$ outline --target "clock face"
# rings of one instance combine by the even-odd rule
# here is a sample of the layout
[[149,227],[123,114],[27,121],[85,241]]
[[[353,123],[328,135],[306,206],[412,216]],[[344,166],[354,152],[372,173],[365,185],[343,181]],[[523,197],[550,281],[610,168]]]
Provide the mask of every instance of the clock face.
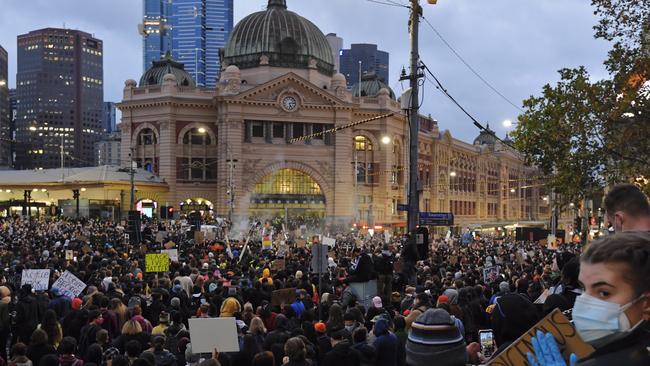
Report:
[[288,96],[283,98],[282,103],[283,108],[288,111],[292,111],[296,110],[297,106],[297,101],[294,97],[290,96]]

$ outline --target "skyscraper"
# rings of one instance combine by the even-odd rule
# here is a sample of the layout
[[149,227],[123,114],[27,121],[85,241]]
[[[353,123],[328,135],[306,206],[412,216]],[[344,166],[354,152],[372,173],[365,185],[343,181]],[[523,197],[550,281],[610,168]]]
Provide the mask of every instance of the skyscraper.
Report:
[[102,123],[103,127],[105,133],[108,134],[112,133],[116,131],[116,107],[114,102],[103,102],[103,109],[102,113],[103,119]]
[[10,116],[9,138],[12,142],[10,145],[10,150],[11,166],[14,167],[15,157],[15,150],[16,146],[14,142],[15,140],[15,125],[17,113],[17,106],[16,89],[14,88],[9,90]]
[[220,69],[219,49],[224,47],[232,30],[234,21],[233,0],[144,0],[144,15],[141,29],[144,39],[144,70],[148,69],[151,65],[152,61],[156,60],[169,51],[175,60],[185,65],[185,69],[193,76],[197,85],[209,88],[215,88]]
[[375,73],[383,83],[389,83],[389,53],[378,50],[377,45],[371,44],[352,44],[350,49],[346,49],[342,50],[340,58],[340,72],[346,76],[348,88],[359,82],[359,61],[361,61],[361,70],[362,74]]
[[171,23],[169,19],[172,0],[143,0],[143,22],[139,27],[140,32],[143,37],[143,70],[147,70],[152,64],[152,62],[158,60],[169,51],[171,52]]
[[8,52],[0,45],[0,169],[11,166],[11,145],[10,112],[10,107],[8,83]]
[[340,55],[343,48],[343,38],[338,37],[336,33],[330,33],[325,36],[331,48],[334,59],[334,67],[336,72],[340,72]]
[[103,100],[103,45],[102,41],[85,32],[67,29],[46,28],[18,36],[17,108],[16,131],[16,167],[20,169],[49,168],[59,167],[61,163],[61,144],[64,151],[64,161],[66,166],[92,166],[94,144],[101,136],[103,128],[102,106]]

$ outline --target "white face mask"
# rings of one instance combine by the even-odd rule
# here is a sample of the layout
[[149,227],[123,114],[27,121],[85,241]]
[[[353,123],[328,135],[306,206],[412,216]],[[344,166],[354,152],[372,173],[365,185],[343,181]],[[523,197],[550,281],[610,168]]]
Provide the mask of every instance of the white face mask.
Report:
[[577,330],[584,341],[589,342],[595,341],[611,334],[628,331],[633,328],[625,312],[628,309],[645,296],[643,295],[624,305],[614,303],[602,300],[586,294],[582,294],[576,298],[575,304],[573,310],[573,320]]

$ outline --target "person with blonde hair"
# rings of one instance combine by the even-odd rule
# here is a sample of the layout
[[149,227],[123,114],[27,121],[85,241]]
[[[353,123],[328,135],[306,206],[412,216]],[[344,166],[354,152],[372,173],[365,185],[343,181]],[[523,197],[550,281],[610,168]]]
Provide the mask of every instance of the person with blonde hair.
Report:
[[127,321],[126,321],[121,331],[121,335],[113,341],[113,346],[119,349],[121,353],[125,352],[125,348],[127,343],[132,340],[135,340],[139,342],[143,349],[149,348],[150,338],[150,334],[143,331],[142,327],[138,321],[132,319]]

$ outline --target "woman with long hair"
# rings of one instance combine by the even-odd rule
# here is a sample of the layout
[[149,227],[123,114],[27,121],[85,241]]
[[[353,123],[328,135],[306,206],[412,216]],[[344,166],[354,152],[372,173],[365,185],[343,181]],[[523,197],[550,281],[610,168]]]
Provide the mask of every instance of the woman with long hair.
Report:
[[115,312],[117,316],[118,324],[118,329],[121,329],[128,319],[128,309],[126,305],[118,298],[112,298],[110,304],[110,309]]
[[43,320],[41,324],[39,324],[38,328],[43,330],[47,335],[48,343],[53,346],[57,348],[63,337],[62,327],[61,326],[57,319],[57,315],[55,311],[50,309],[44,313]]
[[57,351],[55,347],[48,342],[48,336],[46,332],[42,329],[36,329],[32,334],[30,339],[30,343],[27,349],[27,357],[32,361],[34,365],[39,365],[40,360],[46,355],[50,354],[57,355]]
[[255,355],[263,351],[262,347],[257,342],[253,334],[247,334],[243,337],[242,346],[240,351],[235,357],[235,364],[239,366],[251,366]]
[[248,333],[254,337],[259,346],[263,349],[264,342],[266,337],[267,331],[261,318],[255,317],[251,320],[249,328]]
[[330,306],[328,320],[326,324],[327,329],[340,329],[344,327],[344,320],[343,313],[342,309],[340,305],[336,303]]

